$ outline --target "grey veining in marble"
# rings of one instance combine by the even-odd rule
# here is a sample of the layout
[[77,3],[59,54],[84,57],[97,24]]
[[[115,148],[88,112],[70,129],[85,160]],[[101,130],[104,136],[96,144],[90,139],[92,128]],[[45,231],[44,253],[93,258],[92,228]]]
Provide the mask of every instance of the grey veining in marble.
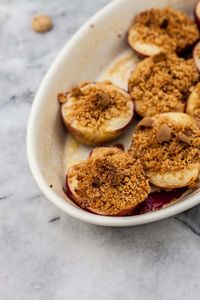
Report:
[[[180,215],[158,223],[132,228],[119,229],[103,228],[85,224],[69,217],[56,208],[43,197],[33,181],[27,163],[25,141],[27,121],[34,95],[46,71],[57,54],[78,27],[110,0],[59,0],[55,1],[23,0],[0,0],[0,89],[1,93],[0,108],[0,139],[1,143],[0,154],[1,165],[0,178],[0,300],[88,300],[93,299],[124,300],[163,299],[200,300],[200,206]],[[32,16],[37,13],[44,13],[52,16],[55,26],[52,31],[44,35],[37,34],[32,31],[30,25]]]

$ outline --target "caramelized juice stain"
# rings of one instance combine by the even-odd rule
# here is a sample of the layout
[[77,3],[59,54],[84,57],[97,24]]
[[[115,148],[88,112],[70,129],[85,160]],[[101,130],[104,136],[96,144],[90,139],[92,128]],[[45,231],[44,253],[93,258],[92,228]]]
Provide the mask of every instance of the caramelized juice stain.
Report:
[[103,71],[98,80],[102,81],[106,80],[110,80],[116,85],[124,89],[127,89],[128,78],[129,78],[136,65],[139,60],[137,56],[131,51],[125,51],[124,53],[119,56]]
[[69,151],[72,153],[76,152],[78,150],[79,146],[79,142],[76,140],[71,136],[70,135],[69,143],[68,147],[69,145]]
[[119,74],[123,75],[121,73],[121,69],[123,69],[123,70],[128,68],[129,70],[128,66],[129,68],[129,63],[133,62],[134,56],[133,54],[130,54],[125,57],[123,57],[112,66],[110,70],[108,70],[108,75],[111,76],[118,74]]

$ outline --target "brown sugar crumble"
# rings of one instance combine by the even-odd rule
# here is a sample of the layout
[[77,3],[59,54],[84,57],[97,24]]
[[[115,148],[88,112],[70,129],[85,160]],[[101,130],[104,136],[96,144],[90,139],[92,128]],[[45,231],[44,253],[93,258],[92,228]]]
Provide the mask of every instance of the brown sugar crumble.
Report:
[[153,9],[147,10],[139,14],[134,20],[134,22],[130,30],[130,36],[132,29],[138,33],[130,37],[134,43],[134,40],[156,45],[157,46],[161,47],[162,50],[168,52],[175,52],[180,53],[190,46],[194,45],[199,38],[199,31],[197,26],[194,21],[187,16],[183,12],[175,10],[169,7],[162,9]]
[[[169,171],[174,172],[185,169],[189,165],[199,161],[200,157],[200,131],[196,124],[189,122],[187,126],[181,126],[176,124],[168,119],[164,119],[162,122],[154,123],[154,126],[150,128],[148,127],[143,128],[137,127],[137,131],[133,136],[133,142],[130,151],[134,157],[140,158],[143,164],[145,171],[160,172],[158,173],[163,174]],[[162,143],[158,138],[158,132],[162,126],[167,126],[169,130],[167,134],[167,139],[163,138]]]
[[105,82],[101,83],[87,83],[78,87],[74,88],[71,92],[68,93],[66,102],[73,97],[73,103],[71,107],[66,111],[69,124],[70,122],[78,122],[81,126],[90,128],[94,128],[98,129],[105,125],[105,121],[108,121],[113,118],[118,117],[128,117],[130,114],[130,107],[129,107],[131,100],[129,94],[119,89],[114,86],[109,82]]
[[152,116],[158,113],[167,112],[183,112],[185,107],[184,101],[186,100],[190,92],[190,89],[199,81],[199,73],[194,63],[193,59],[185,60],[176,56],[175,54],[167,54],[161,53],[148,58],[147,58],[138,64],[129,79],[129,91],[132,98],[135,102],[136,110],[140,116]]
[[106,215],[126,215],[131,213],[136,205],[146,199],[150,191],[150,188],[148,180],[145,175],[141,163],[137,160],[133,159],[130,155],[116,148],[102,148],[96,148],[94,154],[87,160],[73,167],[73,173],[68,174],[69,178],[75,174],[78,184],[76,191],[77,199],[78,204],[84,209]]

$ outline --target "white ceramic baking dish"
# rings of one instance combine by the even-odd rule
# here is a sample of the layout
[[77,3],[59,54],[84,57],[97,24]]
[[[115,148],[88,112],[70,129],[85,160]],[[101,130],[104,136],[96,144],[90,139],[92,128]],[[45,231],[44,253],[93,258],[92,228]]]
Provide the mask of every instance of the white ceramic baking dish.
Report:
[[[69,200],[64,193],[62,188],[65,183],[65,175],[69,166],[87,157],[87,155],[90,149],[76,143],[67,133],[61,122],[60,109],[57,99],[57,93],[64,91],[83,80],[92,80],[109,77],[119,84],[125,87],[125,80],[130,68],[130,62],[136,60],[128,50],[128,47],[126,42],[127,30],[131,23],[134,15],[145,9],[152,7],[160,7],[172,5],[176,8],[180,8],[191,13],[196,1],[188,0],[183,1],[171,0],[154,0],[148,1],[142,0],[138,1],[134,0],[116,0],[103,9],[85,24],[66,45],[52,65],[45,77],[34,100],[28,125],[27,138],[28,159],[32,173],[39,187],[48,200],[71,216],[83,221],[94,224],[106,226],[129,226],[147,223],[163,219],[174,215],[184,211],[200,203],[200,193],[197,191],[178,202],[168,207],[155,212],[148,213],[143,215],[123,217],[108,217],[96,215],[82,210]],[[121,139],[127,146],[130,141],[130,138],[125,137]],[[116,60],[121,63],[117,63],[119,69],[113,68]],[[121,72],[118,77],[116,72]],[[118,57],[122,54],[122,58]]]

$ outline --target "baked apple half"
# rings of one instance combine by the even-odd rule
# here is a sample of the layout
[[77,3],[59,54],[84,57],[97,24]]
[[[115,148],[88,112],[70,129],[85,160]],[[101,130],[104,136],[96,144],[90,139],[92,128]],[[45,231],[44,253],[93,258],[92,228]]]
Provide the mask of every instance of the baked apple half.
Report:
[[99,145],[113,140],[121,135],[123,131],[129,124],[132,121],[134,113],[134,104],[129,94],[113,84],[109,81],[104,82],[88,82],[81,84],[65,94],[59,94],[58,97],[62,105],[61,107],[62,117],[69,132],[80,142],[87,145]]
[[149,57],[140,62],[136,67],[129,79],[129,92],[135,104],[135,110],[141,117],[152,116],[159,113],[170,112],[184,112],[185,107],[185,103],[192,87],[199,81],[199,73],[196,67],[193,59],[185,60],[174,54],[159,53],[159,54]]
[[145,118],[138,124],[136,133],[133,136],[133,143],[130,151],[134,157],[140,158],[147,175],[151,183],[158,187],[166,189],[172,189],[179,188],[191,185],[198,179],[200,168],[200,131],[192,117],[183,113],[165,113],[156,115],[150,118],[149,117]]
[[174,52],[178,54],[184,53],[187,49],[192,47],[199,39],[199,33],[198,28],[195,22],[182,12],[169,7],[162,9],[151,9],[144,11],[135,17],[134,21],[129,31],[128,38],[128,42],[130,46],[134,51],[140,55],[145,56],[149,56],[157,54],[161,52]]
[[193,117],[197,123],[200,128],[200,83],[198,83],[193,90],[190,95],[188,99],[187,104],[186,113]]
[[88,159],[70,168],[67,175],[67,194],[69,198],[82,208],[93,213],[106,216],[120,216],[131,215],[135,207],[140,203],[145,200],[150,192],[149,182],[145,174],[141,163],[130,155],[119,149],[114,147],[112,148],[97,148],[92,151]]

